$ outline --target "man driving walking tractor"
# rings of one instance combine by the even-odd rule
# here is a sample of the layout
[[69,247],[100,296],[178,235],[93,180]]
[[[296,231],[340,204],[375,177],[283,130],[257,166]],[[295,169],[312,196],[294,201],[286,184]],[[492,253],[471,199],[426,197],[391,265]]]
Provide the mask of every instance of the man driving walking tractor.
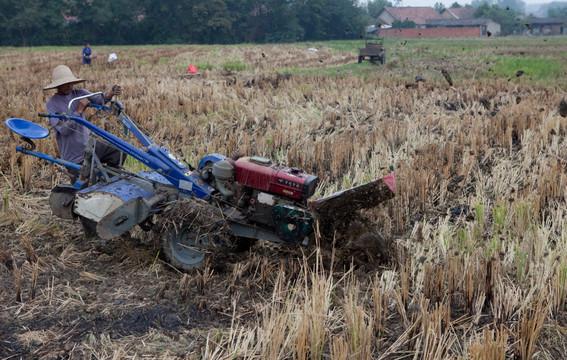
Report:
[[[121,87],[116,85],[106,92],[73,102],[69,110],[68,105],[75,98],[91,94],[88,90],[81,88],[73,88],[74,85],[86,81],[75,77],[69,67],[59,64],[52,72],[52,82],[42,90],[57,89],[56,93],[47,101],[46,108],[49,113],[64,114],[85,118],[85,111],[90,103],[101,105],[111,100],[114,96],[122,93]],[[73,120],[62,120],[55,118],[50,118],[50,123],[53,127],[61,159],[77,164],[82,165],[88,138],[88,129]],[[119,150],[100,141],[97,140],[95,152],[100,161],[112,167],[117,167],[122,164],[123,158]]]

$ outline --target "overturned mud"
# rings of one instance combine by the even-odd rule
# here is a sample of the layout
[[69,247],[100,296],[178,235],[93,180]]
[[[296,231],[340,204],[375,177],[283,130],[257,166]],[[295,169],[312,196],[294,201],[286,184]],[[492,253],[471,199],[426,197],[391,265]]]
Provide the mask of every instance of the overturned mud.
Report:
[[[3,248],[0,265],[0,294],[4,304],[0,316],[0,353],[3,358],[17,357],[32,358],[62,358],[80,356],[89,351],[87,346],[107,342],[130,342],[133,337],[152,344],[145,351],[167,351],[181,357],[199,354],[207,340],[207,333],[212,329],[229,327],[235,308],[243,318],[256,316],[253,304],[262,298],[270,296],[276,276],[282,270],[292,277],[299,275],[301,259],[316,249],[316,243],[305,246],[267,243],[260,241],[247,249],[228,252],[221,247],[223,256],[211,256],[212,263],[184,275],[169,264],[160,252],[154,236],[144,232],[107,241],[95,238],[86,238],[82,235],[80,221],[59,220],[66,233],[78,234],[68,238],[62,237],[26,238],[11,248]],[[381,264],[378,238],[362,236],[357,244],[345,238],[345,245],[333,251],[332,244],[322,244],[321,249],[326,266],[334,263],[337,268],[348,268],[353,265],[363,271],[370,271],[368,263],[375,269]],[[3,226],[2,233],[15,233],[13,228]],[[362,225],[358,223],[351,228],[354,233]],[[239,271],[238,278],[234,278],[234,271]],[[183,347],[176,344],[182,338]]]

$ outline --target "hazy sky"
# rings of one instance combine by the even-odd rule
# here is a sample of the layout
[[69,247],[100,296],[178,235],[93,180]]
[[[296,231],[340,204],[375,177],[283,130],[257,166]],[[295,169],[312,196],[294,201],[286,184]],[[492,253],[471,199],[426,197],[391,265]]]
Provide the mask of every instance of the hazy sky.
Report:
[[[454,2],[458,2],[459,4],[463,6],[470,3],[470,1],[456,0],[401,0],[403,6],[410,7],[419,7],[426,6],[433,7],[437,2],[441,3],[447,7],[451,6]],[[537,4],[541,4],[548,3],[552,0],[523,0],[526,5]],[[393,4],[395,0],[390,0]]]

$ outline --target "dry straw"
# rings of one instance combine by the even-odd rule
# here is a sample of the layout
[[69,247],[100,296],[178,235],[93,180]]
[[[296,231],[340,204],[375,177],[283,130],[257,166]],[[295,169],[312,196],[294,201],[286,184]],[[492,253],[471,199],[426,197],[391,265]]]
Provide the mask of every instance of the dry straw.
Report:
[[[172,351],[183,344],[186,357],[216,359],[335,358],[494,359],[548,357],[565,341],[564,320],[566,295],[565,232],[565,120],[556,112],[565,89],[481,76],[481,66],[460,57],[444,62],[454,84],[448,87],[429,48],[421,47],[419,59],[400,46],[394,47],[404,56],[385,67],[369,67],[363,76],[322,76],[285,70],[289,66],[320,67],[319,59],[351,75],[352,55],[322,47],[316,56],[299,45],[215,47],[188,46],[124,49],[115,65],[72,68],[91,91],[102,90],[120,81],[124,91],[120,98],[129,114],[156,139],[195,164],[203,155],[216,152],[231,155],[239,149],[317,174],[321,180],[315,198],[395,171],[397,196],[368,215],[394,244],[393,261],[386,270],[377,265],[369,275],[353,267],[350,277],[342,277],[342,269],[322,268],[326,260],[285,251],[261,252],[262,245],[228,266],[225,274],[212,268],[192,277],[173,272],[154,256],[139,257],[136,246],[116,246],[106,254],[80,237],[79,223],[54,219],[46,203],[50,188],[65,177],[36,160],[23,158],[13,150],[17,140],[0,127],[0,171],[4,180],[1,225],[2,310],[22,329],[41,312],[56,314],[98,309],[105,320],[113,313],[86,288],[105,296],[129,297],[135,308],[171,302],[176,311],[191,309],[228,314],[229,326],[222,322],[191,334],[151,330],[136,336],[113,339],[94,330],[64,349],[70,357],[124,358],[135,357],[172,358]],[[2,53],[2,74],[7,93],[1,110],[3,118],[18,117],[46,124],[36,117],[50,94],[33,91],[44,87],[53,67],[76,54],[70,50],[42,50],[41,58],[25,53]],[[45,344],[34,348],[36,357],[56,357],[52,338],[67,339],[55,332],[13,337],[26,350],[32,335]],[[180,77],[181,65],[195,58],[211,69],[192,79]],[[246,62],[247,68],[225,76],[220,73],[225,60]],[[58,154],[52,137],[37,142],[39,152]],[[497,51],[517,54],[516,44],[505,40]],[[409,88],[405,84],[419,72],[429,80]],[[13,309],[16,299],[26,319],[18,318]],[[119,283],[123,293],[108,289],[108,282]],[[292,260],[280,261],[275,254],[283,253]],[[493,61],[488,52],[481,57]],[[198,345],[190,352],[187,344]]]

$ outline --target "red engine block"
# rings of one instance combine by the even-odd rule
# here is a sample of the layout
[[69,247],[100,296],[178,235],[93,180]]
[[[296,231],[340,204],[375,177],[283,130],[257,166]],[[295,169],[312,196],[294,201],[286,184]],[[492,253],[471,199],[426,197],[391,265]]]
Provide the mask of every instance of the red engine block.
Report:
[[236,179],[238,183],[263,191],[274,194],[282,195],[289,198],[305,200],[312,196],[316,189],[318,182],[318,178],[313,175],[304,174],[298,168],[291,168],[275,165],[268,159],[260,157],[244,157],[237,160],[235,164],[237,171]]

